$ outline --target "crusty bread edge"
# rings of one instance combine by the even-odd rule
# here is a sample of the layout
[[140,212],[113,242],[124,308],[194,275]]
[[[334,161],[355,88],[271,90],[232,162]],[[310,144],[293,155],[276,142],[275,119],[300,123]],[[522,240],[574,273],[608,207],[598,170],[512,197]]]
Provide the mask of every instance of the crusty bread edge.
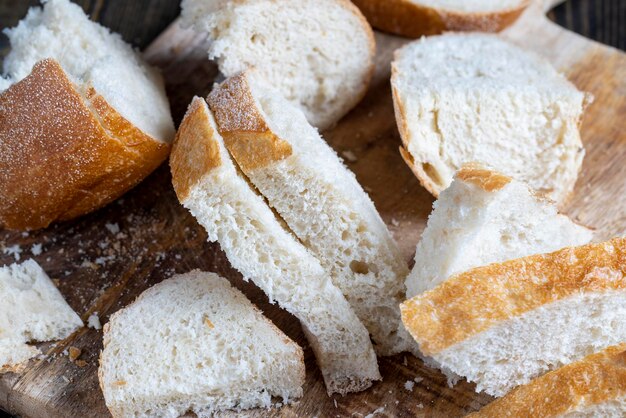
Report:
[[467,416],[475,418],[494,418],[506,416],[532,416],[553,417],[560,416],[577,409],[581,406],[588,406],[602,403],[626,395],[626,342],[605,349],[535,379],[525,385],[518,387],[502,398],[498,399],[484,407],[479,411]]
[[445,31],[471,31],[498,32],[513,23],[530,4],[530,0],[524,0],[518,7],[492,12],[483,12],[467,13],[424,6],[409,0],[352,0],[366,17],[373,27],[387,32],[406,37],[415,38],[425,35],[441,34]]
[[[626,274],[626,238],[615,238],[606,242],[566,248],[546,254],[539,254],[476,268],[453,276],[434,288],[402,303],[400,307],[403,324],[417,342],[425,355],[431,356],[486,330],[495,324],[556,301],[573,296],[578,292],[626,291],[626,277],[616,281],[609,273]],[[536,283],[529,278],[535,274],[543,276],[544,282]],[[523,280],[515,273],[524,270],[529,280]],[[594,274],[597,268],[610,270]],[[511,291],[502,291],[505,287]]]
[[[142,180],[164,161],[169,153],[170,145],[149,136],[133,125],[113,108],[93,88],[87,87],[84,92],[71,81],[58,62],[52,59],[45,59],[36,63],[29,75],[0,94],[5,100],[2,110],[7,115],[14,109],[22,115],[6,122],[0,130],[0,151],[9,152],[11,147],[20,148],[9,136],[16,131],[31,138],[21,139],[23,143],[42,141],[39,133],[51,127],[31,105],[34,94],[45,96],[35,98],[40,105],[43,99],[56,104],[55,98],[44,99],[46,94],[53,94],[48,82],[53,81],[57,89],[72,97],[73,105],[62,109],[50,107],[50,112],[63,112],[63,118],[72,119],[75,126],[81,126],[86,137],[78,139],[73,149],[72,166],[58,167],[59,157],[52,143],[48,155],[39,155],[39,163],[33,170],[45,173],[56,180],[54,188],[50,188],[41,182],[31,180],[28,186],[38,190],[40,196],[47,196],[45,205],[34,205],[29,199],[29,190],[22,190],[21,185],[26,177],[23,159],[9,160],[0,168],[5,174],[3,200],[7,206],[0,204],[0,225],[9,229],[23,230],[43,228],[56,221],[72,219],[104,206],[119,197]],[[80,189],[73,188],[65,179],[76,179],[76,172],[80,173]],[[92,147],[93,143],[99,144],[97,150]],[[57,135],[61,137],[67,133],[61,132]],[[29,125],[19,125],[20,121]]]

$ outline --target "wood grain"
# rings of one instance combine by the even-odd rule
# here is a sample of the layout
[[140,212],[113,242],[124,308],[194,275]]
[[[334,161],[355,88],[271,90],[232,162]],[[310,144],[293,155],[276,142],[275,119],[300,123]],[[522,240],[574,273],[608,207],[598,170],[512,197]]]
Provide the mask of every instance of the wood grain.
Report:
[[[96,311],[104,323],[113,312],[129,303],[143,290],[175,273],[197,268],[216,272],[228,278],[262,309],[264,313],[292,338],[304,346],[307,371],[305,395],[298,404],[280,409],[247,412],[245,416],[363,416],[378,411],[377,416],[460,416],[475,410],[490,401],[490,397],[474,393],[473,385],[463,382],[449,388],[445,377],[408,354],[379,359],[383,380],[368,391],[343,397],[327,397],[319,371],[297,321],[276,306],[268,304],[266,297],[231,268],[218,246],[207,243],[205,232],[178,203],[172,190],[168,167],[164,165],[138,187],[106,208],[77,220],[28,234],[0,231],[0,249],[20,245],[22,260],[33,256],[59,284],[59,288],[70,304],[85,319]],[[592,92],[597,98],[585,117],[582,134],[588,154],[574,194],[565,211],[585,224],[598,228],[599,238],[626,233],[626,125],[626,57],[619,51],[596,44],[562,29],[547,20],[536,6],[503,36],[544,55],[567,74],[579,88]],[[361,104],[324,137],[341,154],[348,149],[356,155],[356,161],[346,161],[371,197],[398,241],[406,258],[410,260],[433,201],[403,162],[398,152],[400,141],[395,124],[389,84],[389,63],[394,49],[407,40],[377,33],[378,48],[377,69],[371,89]],[[22,375],[8,374],[0,376],[0,407],[23,417],[99,417],[108,416],[96,379],[97,357],[102,345],[100,331],[84,328],[62,342],[42,345],[43,357],[32,362]],[[175,119],[179,122],[193,94],[205,95],[209,90],[218,71],[206,59],[205,40],[172,24],[146,51],[146,58],[163,69]],[[81,348],[88,366],[80,368],[63,353],[70,346]],[[30,249],[35,244],[43,244],[43,254],[34,257]],[[0,262],[9,263],[15,260],[8,254],[0,254]],[[405,382],[417,380],[412,390],[405,389]]]

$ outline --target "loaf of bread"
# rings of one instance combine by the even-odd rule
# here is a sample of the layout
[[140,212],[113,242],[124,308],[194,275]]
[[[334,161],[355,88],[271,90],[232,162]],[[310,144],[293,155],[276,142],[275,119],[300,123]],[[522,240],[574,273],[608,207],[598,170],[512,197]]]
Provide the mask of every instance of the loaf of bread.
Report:
[[455,175],[451,185],[440,194],[429,217],[427,225],[416,248],[414,267],[406,280],[407,296],[411,297],[435,287],[449,277],[472,268],[516,258],[553,251],[566,247],[587,244],[592,238],[592,231],[571,221],[567,216],[558,213],[554,203],[537,195],[526,185],[478,164],[469,163],[464,165]]
[[104,347],[101,355],[98,376],[107,406],[114,417],[177,417],[191,411],[203,417],[224,409],[242,409],[272,406],[272,397],[279,397],[283,404],[302,396],[305,371],[302,349],[266,319],[242,293],[232,287],[227,280],[215,274],[195,270],[168,279],[143,292],[136,301],[113,315],[104,327]]
[[408,344],[415,344],[401,325],[399,307],[405,295],[404,280],[409,271],[407,265],[375,207],[354,176],[342,163],[337,155],[327,144],[298,108],[283,98],[254,71],[248,71],[228,79],[214,90],[207,99],[227,148],[245,175],[267,200],[298,238],[320,261],[322,265],[330,274],[334,284],[341,290],[357,315],[369,331],[378,354],[389,355],[408,349]]
[[545,60],[501,39],[495,35],[481,34],[451,34],[423,38],[411,43],[396,51],[392,69],[392,86],[396,119],[403,143],[402,155],[424,187],[436,196],[451,183],[453,175],[466,162],[479,162],[488,164],[498,171],[527,183],[535,190],[561,203],[574,187],[584,154],[579,132],[582,114],[589,97],[575,88]]
[[59,291],[41,267],[33,260],[28,260],[23,263],[0,267],[0,373],[9,372],[20,372],[25,366],[27,361],[41,353],[36,347],[28,344],[37,341],[42,342],[66,338],[77,329],[83,326],[81,319],[67,303]]
[[45,227],[54,221],[71,219],[107,204],[135,185],[156,168],[167,156],[175,132],[161,76],[145,63],[137,53],[116,34],[89,20],[80,7],[67,0],[49,0],[40,8],[33,8],[17,27],[5,31],[11,43],[11,50],[4,60],[4,77],[0,85],[0,226],[13,229],[32,229]]
[[535,255],[477,268],[449,278],[438,286],[403,303],[401,307],[403,322],[426,356],[430,356],[443,368],[477,383],[477,390],[500,396],[542,374],[612,345],[626,342],[626,238],[616,238],[606,242],[566,248],[552,253]]
[[626,344],[622,343],[597,353],[591,354],[580,360],[537,378],[525,385],[517,388],[506,396],[493,402],[478,412],[467,416],[473,418],[530,417],[552,418],[563,417],[575,417],[620,418],[626,416]]
[[376,28],[398,35],[415,38],[425,35],[438,34],[447,31],[472,31],[495,32],[500,31],[514,22],[526,8],[530,4],[530,0],[508,0],[502,1],[476,0],[352,0],[366,16],[369,22]]
[[374,63],[375,43],[372,30],[358,9],[349,0],[182,0],[182,23],[208,35],[211,40],[209,57],[216,60],[222,73],[228,77],[253,67],[290,101],[302,109],[310,123],[322,130],[330,127],[358,103],[365,93],[373,73]]
[[380,378],[376,357],[368,333],[338,288],[333,285],[330,274],[320,263],[292,234],[255,191],[233,162],[219,134],[212,114],[204,99],[194,98],[179,129],[170,160],[174,187],[179,200],[207,231],[209,240],[220,244],[232,266],[262,289],[270,299],[299,319],[315,354],[329,393],[345,393],[363,390]]

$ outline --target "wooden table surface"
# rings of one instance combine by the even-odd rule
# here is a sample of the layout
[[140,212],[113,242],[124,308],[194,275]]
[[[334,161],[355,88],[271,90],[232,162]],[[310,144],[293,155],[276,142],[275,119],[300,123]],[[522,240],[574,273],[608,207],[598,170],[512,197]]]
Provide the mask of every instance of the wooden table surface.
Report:
[[[81,5],[92,18],[115,31],[121,33],[125,40],[140,48],[146,47],[179,13],[179,0],[73,0]],[[626,0],[567,0],[548,15],[559,24],[590,38],[621,49],[626,49]],[[30,6],[38,4],[38,0],[0,0],[0,28],[12,27],[23,17]],[[7,53],[7,38],[0,34],[0,59]],[[7,417],[0,410],[0,418]]]

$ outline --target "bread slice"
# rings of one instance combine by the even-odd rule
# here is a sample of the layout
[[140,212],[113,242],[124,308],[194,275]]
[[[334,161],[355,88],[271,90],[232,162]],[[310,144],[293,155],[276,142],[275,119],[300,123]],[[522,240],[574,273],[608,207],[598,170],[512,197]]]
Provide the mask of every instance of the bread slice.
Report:
[[9,372],[21,372],[29,359],[41,353],[37,348],[27,343],[34,341],[46,341],[64,339],[84,325],[79,317],[66,302],[61,294],[40,266],[33,260],[28,260],[23,263],[0,267],[0,336],[0,373]]
[[138,54],[117,35],[89,20],[80,7],[66,0],[49,0],[40,8],[33,8],[17,27],[5,31],[11,43],[11,50],[4,61],[4,78],[0,84],[0,115],[0,199],[0,225],[13,229],[32,229],[44,227],[56,220],[71,219],[107,204],[138,183],[167,157],[175,131],[160,75],[143,61]]
[[547,61],[493,35],[483,34],[446,34],[426,38],[411,43],[396,51],[392,69],[392,86],[396,118],[404,147],[402,154],[424,187],[436,196],[451,183],[453,175],[464,163],[474,161],[489,164],[498,171],[528,183],[534,189],[561,203],[574,187],[584,154],[579,132],[583,110],[590,97],[579,91],[551,66]]
[[398,35],[415,38],[425,35],[439,34],[446,31],[472,31],[497,32],[514,23],[530,3],[530,0],[485,1],[449,0],[445,1],[435,0],[353,0],[354,4],[358,6],[372,26],[378,29]]
[[406,280],[407,296],[411,297],[435,287],[449,277],[472,268],[516,258],[553,251],[564,247],[587,244],[592,238],[592,231],[571,221],[567,216],[558,213],[553,202],[538,196],[526,185],[478,164],[466,164],[457,172],[451,185],[441,193],[428,220],[427,226],[416,249],[414,267]]
[[544,375],[523,386],[518,387],[506,396],[491,403],[479,411],[468,416],[474,418],[499,418],[504,416],[519,417],[541,417],[545,418],[568,417],[593,417],[618,418],[626,416],[626,344],[622,343],[586,357],[581,360]]
[[371,385],[372,381],[380,379],[376,357],[367,332],[339,290],[333,285],[329,274],[283,224],[237,170],[224,145],[207,104],[203,99],[194,98],[178,132],[170,160],[174,187],[180,201],[207,230],[210,241],[218,242],[234,268],[241,272],[245,279],[250,279],[266,293],[270,300],[276,302],[299,319],[314,351],[329,393],[344,393],[363,390]]
[[231,286],[227,280],[215,274],[196,270],[168,279],[143,292],[135,302],[114,314],[104,328],[104,347],[101,355],[98,376],[107,406],[114,417],[177,417],[192,411],[201,417],[223,409],[244,409],[271,406],[271,397],[281,397],[284,404],[302,396],[305,371],[302,349],[277,328],[240,292]]
[[426,356],[430,356],[444,368],[477,383],[477,389],[499,397],[519,385],[526,384],[533,378],[609,346],[626,341],[626,243],[626,238],[616,238],[607,242],[567,248],[551,253],[531,256],[477,268],[452,277],[433,289],[404,302],[401,306],[403,322]]
[[183,0],[182,5],[182,23],[207,33],[212,41],[209,51],[209,57],[216,60],[222,73],[228,77],[250,68],[254,67],[291,102],[300,107],[312,124],[322,130],[330,127],[358,103],[364,95],[373,74],[375,43],[372,30],[360,12],[349,0],[251,0],[229,1]]
[[207,99],[227,148],[242,171],[285,221],[301,242],[318,258],[325,269],[330,272],[333,282],[343,293],[357,315],[369,331],[379,354],[388,355],[405,350],[412,341],[401,325],[399,307],[405,292],[403,281],[408,273],[408,267],[372,202],[358,183],[353,173],[348,170],[299,109],[283,98],[256,73],[248,71],[228,79],[214,90]]

